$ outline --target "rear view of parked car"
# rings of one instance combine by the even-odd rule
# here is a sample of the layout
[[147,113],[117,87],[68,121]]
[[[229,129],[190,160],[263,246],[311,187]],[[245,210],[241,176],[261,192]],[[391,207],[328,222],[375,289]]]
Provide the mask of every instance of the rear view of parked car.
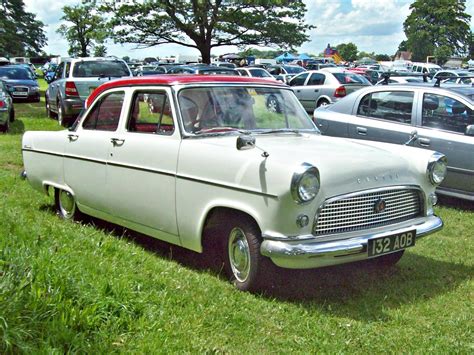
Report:
[[103,83],[110,80],[122,77],[131,77],[132,73],[127,65],[123,60],[114,58],[92,58],[66,59],[59,64],[51,80],[45,95],[46,110],[48,117],[57,116],[58,121],[61,125],[68,126],[74,121],[83,108],[85,100],[93,90]]
[[362,76],[339,68],[326,68],[316,71],[312,71],[304,72],[296,76],[289,81],[289,85],[291,86],[297,97],[307,111],[312,113],[316,107],[327,105],[337,101],[348,94],[366,86],[371,86],[370,82]]
[[31,70],[19,65],[0,66],[0,77],[5,83],[8,91],[13,99],[19,101],[31,101],[40,102],[39,85],[35,77],[31,72]]

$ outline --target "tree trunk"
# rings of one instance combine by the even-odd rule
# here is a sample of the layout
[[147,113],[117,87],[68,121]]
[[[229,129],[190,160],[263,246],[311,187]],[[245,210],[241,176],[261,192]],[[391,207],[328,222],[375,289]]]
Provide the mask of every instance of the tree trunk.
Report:
[[199,49],[201,53],[202,61],[202,62],[206,64],[210,64],[211,62],[211,50],[210,46],[202,45]]

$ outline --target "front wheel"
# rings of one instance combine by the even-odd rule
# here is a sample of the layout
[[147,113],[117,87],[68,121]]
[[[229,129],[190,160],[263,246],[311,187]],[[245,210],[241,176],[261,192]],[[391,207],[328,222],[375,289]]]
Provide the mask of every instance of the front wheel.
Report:
[[267,110],[273,113],[281,113],[281,109],[280,104],[276,96],[272,94],[268,97],[266,103]]
[[322,107],[327,106],[329,105],[329,101],[325,99],[321,99],[317,104],[317,107]]
[[226,271],[232,283],[241,291],[257,291],[265,280],[271,268],[271,261],[260,254],[261,234],[257,224],[249,218],[244,216],[232,216],[226,222],[226,226],[223,231],[223,236],[226,242],[224,244],[225,265]]

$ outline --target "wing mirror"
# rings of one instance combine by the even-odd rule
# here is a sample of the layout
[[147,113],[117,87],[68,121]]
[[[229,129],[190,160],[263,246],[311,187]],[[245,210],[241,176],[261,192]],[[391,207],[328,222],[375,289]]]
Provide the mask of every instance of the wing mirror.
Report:
[[405,145],[409,145],[418,139],[418,134],[416,130],[413,130],[410,134],[409,139],[408,141],[403,144]]
[[469,125],[466,127],[465,134],[465,135],[470,136],[474,136],[474,125]]
[[240,135],[238,136],[236,144],[237,150],[247,150],[255,148],[256,140],[254,136],[248,135]]

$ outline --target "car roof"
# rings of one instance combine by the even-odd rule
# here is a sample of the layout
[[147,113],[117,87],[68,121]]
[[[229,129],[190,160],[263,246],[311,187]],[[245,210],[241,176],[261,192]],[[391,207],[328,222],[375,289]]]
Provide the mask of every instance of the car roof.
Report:
[[210,75],[193,75],[179,74],[177,75],[163,74],[161,75],[141,77],[127,77],[122,79],[118,79],[106,82],[97,88],[88,98],[86,102],[86,106],[87,108],[92,101],[103,92],[111,88],[118,87],[137,86],[160,85],[170,86],[173,85],[198,84],[205,84],[216,83],[221,84],[228,83],[241,84],[245,83],[254,84],[260,84],[284,87],[288,85],[277,82],[270,82],[264,79],[258,78],[238,76]]

